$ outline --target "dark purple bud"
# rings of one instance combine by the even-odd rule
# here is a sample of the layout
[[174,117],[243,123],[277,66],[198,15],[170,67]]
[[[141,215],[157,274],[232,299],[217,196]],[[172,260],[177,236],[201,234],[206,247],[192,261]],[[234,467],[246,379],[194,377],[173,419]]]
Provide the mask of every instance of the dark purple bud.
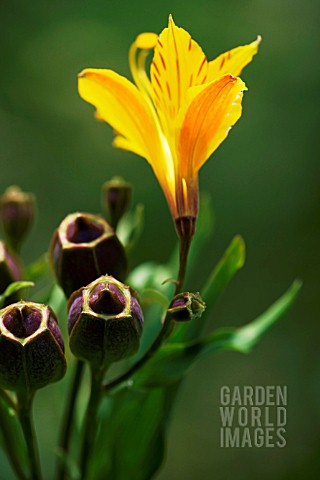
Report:
[[[9,285],[13,282],[18,281],[22,279],[22,266],[18,257],[12,252],[10,252],[8,248],[3,241],[0,241],[0,294],[2,294]],[[5,299],[5,305],[9,305],[9,304],[19,300],[19,292],[15,292],[15,293]]]
[[108,364],[130,356],[138,351],[143,323],[143,315],[137,299],[133,297],[130,288],[108,275],[98,278],[87,286],[73,293],[69,299],[68,308],[69,313],[68,322],[68,329],[70,336],[70,348],[75,356],[100,368]]
[[35,215],[35,198],[33,194],[24,192],[17,186],[10,186],[0,198],[0,218],[3,230],[9,244],[14,250],[18,250],[23,240],[33,224]]
[[50,307],[40,304],[21,301],[5,308],[0,311],[0,384],[3,388],[25,393],[34,391],[62,378],[66,370],[66,362],[64,354],[64,345],[61,333],[58,326],[56,317]]
[[102,204],[103,208],[109,216],[110,222],[114,229],[116,228],[119,221],[123,215],[128,209],[130,205],[132,197],[132,185],[125,181],[120,177],[115,177],[109,181],[105,182],[102,188]]
[[52,239],[49,251],[49,257],[58,282],[68,297],[76,290],[86,285],[98,277],[106,274],[111,275],[120,280],[125,280],[127,273],[127,259],[125,251],[123,247],[111,226],[107,223],[103,217],[87,213],[75,213],[67,216],[56,230]]
[[169,313],[175,321],[180,322],[184,322],[194,320],[201,317],[205,309],[205,304],[201,297],[199,293],[194,293],[184,292],[186,293],[181,293],[174,297],[172,301],[168,310]]

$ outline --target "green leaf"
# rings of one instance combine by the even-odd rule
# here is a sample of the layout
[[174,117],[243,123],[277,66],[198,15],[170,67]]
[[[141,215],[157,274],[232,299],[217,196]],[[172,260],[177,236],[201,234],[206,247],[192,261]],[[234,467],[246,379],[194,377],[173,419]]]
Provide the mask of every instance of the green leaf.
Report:
[[45,275],[48,274],[49,270],[49,266],[47,253],[44,253],[36,260],[27,267],[27,278],[30,280],[36,280]]
[[59,317],[61,313],[65,311],[66,307],[66,298],[64,293],[60,286],[56,285],[54,285],[51,290],[50,296],[48,302],[48,303],[58,317]]
[[295,301],[302,287],[302,283],[300,280],[296,280],[288,290],[271,306],[261,315],[252,322],[235,330],[233,334],[226,344],[226,348],[245,353],[251,352],[251,350],[274,324],[286,314]]
[[133,378],[133,384],[134,388],[156,388],[162,386],[166,386],[180,381],[196,357],[203,347],[202,343],[196,342],[193,344],[173,343],[163,345],[141,370],[136,373]]
[[4,297],[6,298],[17,292],[23,288],[32,287],[34,286],[34,282],[30,281],[18,281],[11,283],[6,289],[3,294]]
[[68,454],[64,451],[62,449],[56,448],[55,453],[59,460],[64,466],[67,476],[68,480],[80,480],[81,476],[81,473],[77,463],[71,456],[72,455]]
[[207,282],[201,292],[202,297],[206,304],[208,310],[214,305],[217,299],[226,287],[237,271],[242,268],[245,262],[245,246],[244,241],[241,236],[235,236],[222,258],[212,272]]
[[120,480],[149,480],[161,464],[164,454],[164,438],[165,418],[167,411],[165,403],[165,389],[156,389],[146,392],[139,391],[129,388],[120,391],[104,402],[104,411],[101,412],[102,418],[93,452],[93,459],[88,479],[93,480],[99,478],[111,480],[115,479]]
[[25,288],[34,286],[34,283],[30,281],[17,281],[11,283],[0,296],[0,307],[1,309],[5,301],[5,299]]
[[172,277],[172,273],[170,269],[163,265],[152,262],[145,262],[136,267],[130,274],[128,278],[128,283],[136,289],[136,290],[141,292],[146,289],[153,289],[159,291],[159,293],[165,296],[169,299],[171,296],[174,289],[173,285],[170,283],[165,283],[168,279]]
[[28,479],[23,467],[28,464],[28,462],[25,445],[18,420],[14,410],[8,406],[7,402],[0,395],[0,443],[1,447],[5,452],[12,467],[20,478]]
[[131,252],[131,251],[137,244],[142,232],[144,224],[144,207],[142,204],[138,204],[133,211],[127,212],[121,219],[118,226],[117,230],[117,234],[121,242],[125,247],[127,252]]
[[147,306],[145,305],[157,303],[161,305],[163,312],[165,312],[168,308],[169,304],[169,300],[168,299],[164,294],[157,290],[152,288],[146,288],[140,293],[140,297],[139,299],[142,306]]

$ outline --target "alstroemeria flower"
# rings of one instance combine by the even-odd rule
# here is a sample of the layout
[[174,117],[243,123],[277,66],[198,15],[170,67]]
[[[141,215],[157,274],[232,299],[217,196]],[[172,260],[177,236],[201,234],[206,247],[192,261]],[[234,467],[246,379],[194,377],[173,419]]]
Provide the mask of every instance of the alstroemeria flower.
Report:
[[[241,104],[243,93],[246,87],[242,80],[237,77],[257,52],[260,38],[250,44],[233,49],[208,62],[201,48],[184,29],[177,27],[170,16],[168,25],[159,36],[153,33],[145,33],[138,36],[129,51],[129,62],[133,78],[136,85],[111,70],[101,69],[85,69],[79,76],[79,92],[82,98],[95,106],[97,118],[109,123],[116,132],[114,143],[116,147],[131,151],[145,158],[151,166],[164,192],[179,233],[179,220],[187,218],[195,224],[198,210],[198,172],[201,167],[227,136],[230,129],[237,121],[241,115]],[[149,77],[146,71],[146,59],[150,51],[154,51]]]

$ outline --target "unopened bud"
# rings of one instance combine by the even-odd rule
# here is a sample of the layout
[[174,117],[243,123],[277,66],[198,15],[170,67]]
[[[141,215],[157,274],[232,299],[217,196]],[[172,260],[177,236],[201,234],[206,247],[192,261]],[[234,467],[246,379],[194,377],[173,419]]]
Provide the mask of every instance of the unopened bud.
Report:
[[65,374],[66,368],[63,339],[58,326],[56,317],[50,307],[40,304],[20,301],[5,308],[0,311],[0,384],[3,388],[23,392],[32,392],[52,382],[58,381]]
[[115,228],[123,215],[128,209],[130,205],[132,196],[132,185],[125,181],[120,177],[115,177],[109,181],[105,182],[102,188],[102,205],[104,209],[108,213],[110,220],[111,225]]
[[75,213],[67,216],[62,222],[54,234],[51,243],[49,251],[49,257],[58,282],[68,297],[76,290],[92,281],[103,274],[108,274],[113,276],[120,280],[125,280],[127,273],[127,259],[125,251],[123,247],[111,226],[100,216],[87,213]]
[[[0,241],[0,296],[10,284],[14,282],[22,279],[22,267],[20,261],[16,255],[12,252],[10,252],[8,248],[3,241]],[[6,298],[5,303],[7,305],[18,300],[18,292],[17,292]]]
[[184,322],[194,320],[201,317],[205,309],[205,304],[201,297],[199,293],[194,293],[184,292],[186,293],[181,293],[174,297],[169,307],[168,312],[176,322]]
[[69,300],[68,309],[69,313],[68,322],[68,329],[70,336],[70,348],[75,356],[100,368],[111,363],[133,355],[138,350],[143,326],[143,315],[138,301],[132,294],[130,288],[110,276],[102,276],[87,286],[73,293]]
[[34,221],[35,211],[35,198],[33,194],[24,192],[17,186],[10,186],[0,198],[0,217],[3,230],[8,242],[13,249],[18,250],[21,244],[32,225]]

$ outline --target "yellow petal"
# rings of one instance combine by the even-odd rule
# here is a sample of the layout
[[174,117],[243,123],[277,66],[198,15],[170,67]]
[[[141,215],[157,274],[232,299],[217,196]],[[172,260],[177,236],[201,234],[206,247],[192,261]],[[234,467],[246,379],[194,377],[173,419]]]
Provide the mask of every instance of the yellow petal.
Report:
[[188,180],[205,162],[227,136],[230,129],[241,116],[241,103],[243,92],[246,88],[241,79],[229,75],[225,75],[217,80],[205,85],[191,88],[188,93],[188,103],[179,115],[177,128],[178,140],[178,152],[180,164],[180,176]]
[[87,69],[80,73],[78,85],[80,96],[97,109],[96,116],[99,120],[103,120],[112,126],[116,133],[114,141],[115,146],[135,153],[145,158],[151,165],[157,178],[166,194],[168,201],[172,203],[172,198],[174,194],[174,174],[172,157],[166,142],[159,129],[152,109],[143,95],[130,81],[110,70],[96,69]]
[[110,70],[96,69],[87,69],[80,73],[78,85],[80,96],[85,100],[95,106],[97,110],[96,117],[103,120],[111,125],[118,134],[126,138],[128,149],[144,157],[150,162],[150,150],[147,140],[149,136],[154,136],[154,123],[145,100],[141,94],[135,86],[125,78]]
[[212,61],[208,63],[208,72],[207,81],[209,82],[214,80],[228,73],[234,76],[239,76],[246,65],[251,62],[253,56],[257,53],[259,45],[261,41],[261,37],[259,35],[255,41],[247,45],[238,47],[222,54]]
[[199,85],[204,82],[207,72],[207,60],[201,48],[191,37],[188,32],[183,29],[176,26],[170,15],[168,28],[165,28],[159,36],[155,49],[150,71],[151,75],[151,80],[154,93],[154,100],[164,133],[167,138],[171,148],[174,150],[175,121],[181,106],[185,102],[186,93],[189,87],[195,85]]

